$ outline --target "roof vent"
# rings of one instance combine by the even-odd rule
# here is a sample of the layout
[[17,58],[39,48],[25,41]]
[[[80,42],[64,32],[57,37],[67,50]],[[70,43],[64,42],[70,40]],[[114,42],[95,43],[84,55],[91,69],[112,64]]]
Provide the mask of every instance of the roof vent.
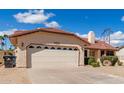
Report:
[[88,42],[92,44],[96,43],[95,42],[95,33],[92,31],[91,30],[88,34]]

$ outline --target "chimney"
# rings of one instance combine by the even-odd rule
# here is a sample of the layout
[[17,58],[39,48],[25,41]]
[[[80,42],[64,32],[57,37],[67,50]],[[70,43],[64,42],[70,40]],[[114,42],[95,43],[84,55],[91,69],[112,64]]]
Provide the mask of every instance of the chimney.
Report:
[[95,44],[95,33],[92,31],[91,30],[88,34],[88,42],[92,44]]

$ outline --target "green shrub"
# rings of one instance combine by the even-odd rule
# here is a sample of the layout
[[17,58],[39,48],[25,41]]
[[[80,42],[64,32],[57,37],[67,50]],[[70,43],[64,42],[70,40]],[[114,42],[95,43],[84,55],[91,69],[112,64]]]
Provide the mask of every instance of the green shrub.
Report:
[[94,67],[100,67],[99,61],[98,63],[94,57],[89,57],[88,61],[88,65],[90,65]]
[[94,67],[100,67],[100,66],[99,62],[95,62],[90,64]]
[[117,64],[118,58],[117,56],[102,56],[100,59],[100,60],[102,63],[102,65],[104,60],[109,60],[110,61],[112,66],[115,66],[116,62]]
[[88,61],[88,65],[92,65],[91,64],[96,62],[95,58],[91,56],[92,57],[89,57]]
[[12,52],[8,52],[8,55],[13,55],[13,53]]

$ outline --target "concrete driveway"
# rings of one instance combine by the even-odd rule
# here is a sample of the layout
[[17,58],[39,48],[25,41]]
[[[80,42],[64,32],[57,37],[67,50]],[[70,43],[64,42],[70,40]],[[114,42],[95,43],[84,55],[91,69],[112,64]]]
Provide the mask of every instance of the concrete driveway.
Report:
[[8,68],[0,67],[0,84],[28,84],[32,83],[37,84],[124,84],[124,75],[123,70],[124,72],[124,66],[118,67],[120,66],[110,67],[103,67],[95,68],[87,66],[85,67],[75,67],[69,66],[65,65],[67,66],[57,66],[53,68],[53,65],[50,69],[50,66],[45,66],[41,68],[33,68],[29,69],[23,68]]
[[123,66],[121,67],[117,66],[119,67],[105,67],[95,68],[87,66],[85,67],[81,66],[81,67],[62,66],[56,66],[58,67],[54,66],[56,67],[52,67],[34,68],[28,69],[28,73],[30,78],[30,80],[32,83],[45,84],[124,84],[124,73],[121,71],[124,71],[124,67]]

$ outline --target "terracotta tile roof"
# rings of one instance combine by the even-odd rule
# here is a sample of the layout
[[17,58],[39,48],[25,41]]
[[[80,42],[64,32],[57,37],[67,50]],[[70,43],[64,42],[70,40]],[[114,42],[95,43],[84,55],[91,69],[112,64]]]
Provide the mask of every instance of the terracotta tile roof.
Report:
[[[86,47],[86,48],[91,49],[95,49],[108,50],[116,50],[118,49],[103,41],[97,40],[96,39],[95,44],[91,44],[87,46]],[[84,40],[88,42],[88,39],[86,38],[81,38]]]
[[73,33],[69,32],[65,32],[65,31],[53,28],[40,28],[32,30],[19,31],[15,31],[15,33],[9,36],[11,38],[20,36],[25,35],[32,33],[39,32],[39,31],[53,33],[62,34],[75,36],[77,38],[81,40],[87,44],[85,47],[89,49],[98,49],[113,50],[117,50],[117,48],[115,48],[108,44],[103,41],[97,40],[96,39],[95,44],[91,44],[89,43],[87,38],[82,38],[78,36]]
[[124,46],[121,46],[116,48],[119,50],[124,48]]
[[[41,31],[44,32],[54,33],[61,34],[69,35],[74,36],[79,39],[81,40],[83,39],[79,37],[75,34],[70,32],[65,32],[65,31],[53,28],[39,28],[37,29],[31,30],[19,31],[15,31],[14,34],[10,35],[9,38],[17,37],[20,36],[29,34]],[[88,44],[90,43],[84,40],[83,41]]]
[[15,37],[24,35],[37,32],[42,31],[42,32],[46,31],[44,32],[56,33],[67,34],[72,35],[74,34],[70,32],[66,32],[62,30],[51,28],[40,28],[32,30],[19,31],[15,31],[14,34],[13,34],[8,37]]

